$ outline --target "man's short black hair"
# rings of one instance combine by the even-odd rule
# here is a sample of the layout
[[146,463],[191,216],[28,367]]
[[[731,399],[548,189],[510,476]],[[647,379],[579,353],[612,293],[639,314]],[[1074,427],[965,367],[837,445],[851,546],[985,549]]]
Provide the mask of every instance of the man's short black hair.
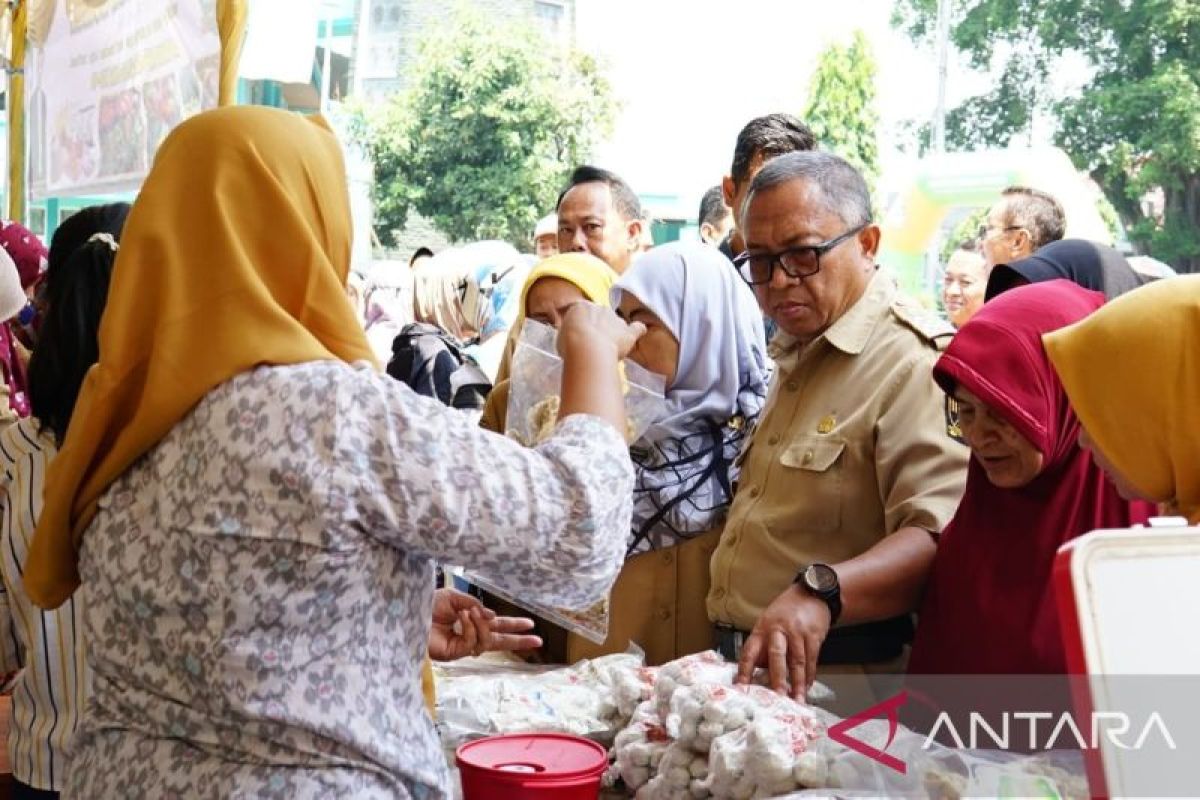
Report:
[[799,119],[789,114],[774,113],[751,120],[746,124],[738,135],[730,174],[735,184],[741,186],[748,177],[752,162],[760,153],[765,159],[793,152],[815,150],[817,145],[812,131]]
[[1065,235],[1065,212],[1060,202],[1050,194],[1033,188],[1022,186],[1009,186],[1000,193],[1006,202],[1006,224],[1022,228],[1028,232],[1034,249],[1039,249],[1049,243],[1063,239]]
[[424,257],[432,257],[434,254],[430,248],[422,246],[415,251],[410,258],[409,265],[411,266],[415,263],[417,259]]
[[560,194],[556,203],[556,212],[561,206],[562,200],[568,191],[578,185],[598,182],[606,184],[610,190],[616,209],[626,222],[644,219],[644,214],[640,201],[627,182],[613,172],[595,166],[583,165],[575,169],[570,178],[567,186]]
[[700,204],[698,220],[698,225],[702,226],[707,223],[716,227],[730,211],[724,202],[721,185],[717,185],[712,187],[704,193]]

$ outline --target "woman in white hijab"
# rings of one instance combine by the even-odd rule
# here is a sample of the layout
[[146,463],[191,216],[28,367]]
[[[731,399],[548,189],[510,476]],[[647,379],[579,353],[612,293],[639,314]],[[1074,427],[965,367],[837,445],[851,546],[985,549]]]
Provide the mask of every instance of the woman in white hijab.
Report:
[[598,647],[574,635],[567,638],[565,657],[568,661],[624,650],[634,641],[646,651],[648,664],[659,663],[712,647],[712,634],[705,607],[711,554],[715,549],[737,476],[736,458],[764,403],[770,374],[761,313],[751,292],[722,253],[698,243],[671,243],[654,249],[637,258],[612,289],[612,303],[624,320],[643,322],[648,330],[628,357],[666,379],[667,412],[630,450],[636,469],[633,518],[626,563],[612,593],[608,641]]

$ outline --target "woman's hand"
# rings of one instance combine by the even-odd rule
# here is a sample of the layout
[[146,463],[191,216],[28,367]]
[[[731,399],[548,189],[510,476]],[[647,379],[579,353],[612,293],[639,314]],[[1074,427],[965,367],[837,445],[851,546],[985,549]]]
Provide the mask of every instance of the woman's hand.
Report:
[[513,651],[534,649],[542,645],[540,637],[523,634],[534,628],[534,622],[526,618],[496,616],[495,612],[485,608],[478,599],[451,589],[440,589],[435,592],[428,652],[430,658],[439,661],[450,661],[491,651]]
[[557,348],[560,356],[567,360],[582,350],[591,353],[598,351],[605,352],[610,347],[615,350],[615,359],[622,359],[626,357],[647,329],[641,322],[627,323],[609,308],[586,302],[578,302],[568,307],[565,313],[557,335]]
[[647,329],[641,322],[625,323],[612,310],[581,301],[567,309],[557,335],[557,349],[563,360],[563,371],[559,420],[575,414],[588,414],[606,421],[624,437],[626,429],[624,398],[617,366],[619,360],[627,355]]

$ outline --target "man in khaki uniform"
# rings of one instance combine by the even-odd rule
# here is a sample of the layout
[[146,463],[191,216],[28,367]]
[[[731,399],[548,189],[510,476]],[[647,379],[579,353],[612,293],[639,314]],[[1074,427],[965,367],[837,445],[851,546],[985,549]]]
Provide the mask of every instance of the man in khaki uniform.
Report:
[[722,651],[733,658],[740,647],[741,677],[746,680],[755,666],[768,666],[775,689],[790,683],[794,696],[804,696],[820,664],[865,665],[895,664],[911,634],[909,611],[915,608],[935,552],[935,537],[952,517],[964,488],[968,450],[949,434],[943,396],[930,376],[933,363],[953,329],[903,296],[891,275],[874,264],[881,231],[870,220],[870,197],[861,175],[836,155],[801,151],[772,159],[755,178],[742,215],[748,255],[738,259],[740,272],[753,285],[762,308],[781,328],[773,343],[778,371],[751,447],[743,454],[738,490],[711,566],[712,585],[707,604]]

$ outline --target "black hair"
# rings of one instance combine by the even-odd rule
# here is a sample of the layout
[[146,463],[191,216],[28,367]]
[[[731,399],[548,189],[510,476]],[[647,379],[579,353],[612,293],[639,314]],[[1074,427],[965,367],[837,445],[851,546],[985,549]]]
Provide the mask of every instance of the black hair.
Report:
[[97,205],[84,208],[62,221],[52,237],[47,262],[47,272],[52,271],[61,264],[93,235],[97,233],[108,233],[118,241],[131,208],[130,204],[120,202],[103,205]]
[[411,256],[409,262],[409,266],[413,265],[417,259],[424,257],[432,257],[434,254],[430,248],[424,246],[420,246]]
[[706,223],[716,226],[730,211],[724,200],[721,185],[711,187],[705,192],[702,198],[699,210],[698,225],[702,226]]
[[[69,218],[53,237],[42,294],[46,309],[39,328],[37,343],[28,367],[28,384],[31,409],[43,429],[51,432],[60,447],[63,443],[84,377],[99,358],[98,331],[107,298],[116,253],[113,243],[122,231],[129,207],[126,203],[88,208]],[[98,234],[106,234],[106,239],[91,239]]]
[[626,222],[644,219],[644,213],[639,199],[627,182],[613,172],[598,167],[584,165],[575,169],[570,178],[567,186],[559,195],[555,208],[559,209],[564,198],[568,191],[578,185],[598,182],[606,184],[610,190],[616,209]]
[[748,177],[751,165],[755,158],[760,155],[765,159],[793,152],[815,150],[817,146],[816,139],[808,126],[792,115],[783,113],[775,113],[750,120],[738,135],[730,174],[734,183],[740,187]]
[[1050,194],[1033,188],[1021,186],[1010,186],[1002,191],[1002,196],[1006,201],[1006,214],[1007,224],[1022,228],[1028,232],[1035,251],[1052,242],[1062,240],[1065,234],[1065,212],[1060,202]]

